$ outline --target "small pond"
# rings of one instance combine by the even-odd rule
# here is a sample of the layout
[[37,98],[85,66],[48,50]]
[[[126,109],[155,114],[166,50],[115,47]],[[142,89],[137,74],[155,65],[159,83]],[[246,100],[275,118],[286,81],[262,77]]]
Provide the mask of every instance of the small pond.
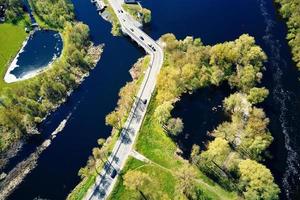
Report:
[[225,121],[229,120],[229,116],[226,115],[223,109],[222,104],[225,97],[229,96],[232,91],[231,90],[228,84],[223,84],[219,87],[213,86],[197,90],[193,95],[187,94],[182,95],[181,100],[177,102],[173,111],[172,112],[172,116],[182,118],[184,125],[184,129],[182,134],[175,138],[179,146],[182,151],[184,157],[188,159],[190,155],[192,147],[195,144],[200,145],[201,149],[204,149],[206,142],[210,139],[209,132],[213,130],[221,123]]
[[16,57],[9,68],[4,78],[6,82],[14,82],[30,78],[34,76],[39,72],[43,70],[49,66],[56,58],[60,56],[62,50],[63,44],[62,39],[59,33],[54,31],[44,30],[38,30],[29,36],[28,40],[24,44],[18,55]]

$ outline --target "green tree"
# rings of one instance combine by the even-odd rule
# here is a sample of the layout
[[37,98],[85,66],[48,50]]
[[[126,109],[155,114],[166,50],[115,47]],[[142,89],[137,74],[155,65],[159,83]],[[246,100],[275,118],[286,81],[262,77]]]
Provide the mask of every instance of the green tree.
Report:
[[263,102],[266,97],[268,96],[269,92],[265,87],[261,88],[253,87],[255,88],[251,88],[247,97],[248,101],[253,104],[257,104]]
[[124,178],[123,183],[127,189],[138,191],[143,199],[147,200],[147,198],[145,194],[142,190],[146,188],[151,182],[152,181],[149,175],[143,172],[137,171],[132,171],[133,170],[126,172],[126,173],[123,178]]
[[280,191],[279,187],[274,183],[274,179],[269,169],[267,169],[264,165],[260,164],[255,161],[248,159],[241,161],[239,165],[240,175],[240,186],[243,190],[245,192],[243,192],[245,199],[250,200],[254,200],[258,199],[265,200],[272,200],[279,199],[278,195]]
[[162,125],[164,125],[171,116],[171,114],[170,113],[173,108],[173,106],[171,102],[164,102],[164,103],[158,106],[155,111],[154,116],[157,121]]
[[111,113],[106,116],[105,121],[106,125],[109,125],[119,130],[120,129],[122,128],[122,116],[119,115],[121,114],[117,111],[112,111]]
[[167,123],[166,127],[168,131],[171,135],[176,136],[182,132],[184,127],[184,125],[182,121],[182,119],[178,118],[170,118]]
[[202,152],[201,155],[202,160],[209,164],[211,164],[210,162],[212,161],[220,166],[222,166],[224,162],[228,156],[231,151],[230,147],[228,143],[225,139],[220,138],[216,138],[211,142],[209,144],[207,150]]
[[176,171],[176,175],[177,181],[176,191],[183,195],[189,199],[197,199],[197,195],[196,190],[197,190],[196,186],[196,182],[195,179],[197,178],[197,174],[194,168],[189,165],[184,165]]

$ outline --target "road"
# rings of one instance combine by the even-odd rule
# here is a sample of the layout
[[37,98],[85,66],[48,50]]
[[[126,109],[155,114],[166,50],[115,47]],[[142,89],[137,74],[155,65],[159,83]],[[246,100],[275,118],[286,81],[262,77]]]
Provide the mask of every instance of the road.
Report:
[[[120,137],[116,143],[106,165],[102,170],[96,180],[96,182],[88,191],[84,199],[91,200],[99,200],[106,199],[112,191],[118,177],[118,173],[113,179],[111,175],[115,168],[117,172],[122,170],[128,157],[131,153],[135,141],[143,120],[145,116],[148,104],[155,88],[156,80],[158,74],[163,64],[163,50],[155,41],[135,25],[137,24],[122,8],[120,0],[108,0],[119,20],[123,33],[129,36],[151,56],[151,60],[148,68],[145,73],[144,79],[137,94],[137,97],[132,107],[129,115],[121,132]],[[99,3],[99,0],[95,1]]]

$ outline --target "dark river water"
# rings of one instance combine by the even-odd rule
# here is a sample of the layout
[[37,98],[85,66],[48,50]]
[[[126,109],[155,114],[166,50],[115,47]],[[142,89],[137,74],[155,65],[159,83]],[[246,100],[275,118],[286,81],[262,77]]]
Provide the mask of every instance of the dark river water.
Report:
[[[145,0],[141,3],[152,10],[153,21],[145,30],[156,40],[160,35],[170,32],[175,34],[179,38],[183,38],[188,35],[200,37],[205,44],[213,44],[229,40],[233,40],[243,33],[247,33],[255,37],[258,44],[263,47],[269,58],[262,84],[270,90],[270,95],[262,106],[266,112],[271,121],[269,128],[275,138],[270,150],[273,157],[265,161],[266,165],[270,168],[282,190],[281,199],[299,199],[299,167],[300,139],[298,134],[300,130],[300,85],[298,79],[299,74],[291,60],[291,56],[285,39],[286,29],[285,24],[276,13],[272,0],[176,0],[157,1],[153,0]],[[93,148],[96,144],[97,138],[110,136],[110,128],[104,125],[104,117],[116,106],[118,90],[130,79],[128,71],[132,64],[144,54],[130,39],[123,37],[112,37],[110,33],[110,24],[106,22],[96,13],[95,8],[88,0],[75,0],[74,4],[77,18],[90,26],[92,39],[95,44],[105,43],[104,53],[96,68],[77,90],[72,94],[68,101],[49,117],[41,126],[42,138],[35,139],[26,144],[18,156],[11,161],[11,166],[19,160],[26,157],[42,140],[54,130],[63,119],[72,114],[64,129],[38,159],[38,166],[30,173],[9,198],[14,200],[33,199],[37,197],[57,200],[64,199],[80,180],[76,173],[84,165]],[[231,93],[228,87],[223,85],[221,88],[210,88],[201,90],[190,96],[184,95],[181,102],[175,108],[174,115],[182,117],[185,124],[184,134],[188,137],[182,137],[179,142],[187,154],[194,142],[200,144],[208,139],[206,133],[216,127],[216,125],[227,118],[219,107],[223,99]],[[213,107],[218,109],[212,112]]]
[[59,33],[52,31],[38,30],[33,33],[29,38],[27,43],[23,50],[19,55],[17,63],[16,63],[18,67],[14,68],[10,73],[14,75],[14,76],[18,78],[22,78],[27,75],[33,72],[41,70],[45,68],[56,58],[60,56],[63,44],[62,39]]

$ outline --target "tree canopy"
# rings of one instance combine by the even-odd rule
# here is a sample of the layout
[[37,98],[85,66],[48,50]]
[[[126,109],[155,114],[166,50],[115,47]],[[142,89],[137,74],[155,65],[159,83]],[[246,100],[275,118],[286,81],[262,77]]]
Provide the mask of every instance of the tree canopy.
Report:
[[260,164],[255,161],[248,159],[241,161],[239,165],[240,175],[241,173],[240,180],[240,187],[242,187],[244,191],[243,193],[245,197],[245,199],[250,200],[262,199],[265,200],[272,200],[279,199],[278,195],[280,191],[278,186],[274,183],[274,179],[269,169],[267,169],[264,165]]
[[287,21],[288,31],[287,38],[292,49],[293,59],[296,63],[299,70],[300,68],[300,22],[299,24],[300,18],[300,8],[299,10],[300,5],[300,1],[298,0],[276,0],[274,1],[281,5],[280,12],[282,15]]
[[43,20],[49,25],[55,28],[63,28],[66,22],[71,21],[73,20],[74,16],[73,10],[73,6],[69,0],[32,0],[32,3],[34,8],[34,12]]

